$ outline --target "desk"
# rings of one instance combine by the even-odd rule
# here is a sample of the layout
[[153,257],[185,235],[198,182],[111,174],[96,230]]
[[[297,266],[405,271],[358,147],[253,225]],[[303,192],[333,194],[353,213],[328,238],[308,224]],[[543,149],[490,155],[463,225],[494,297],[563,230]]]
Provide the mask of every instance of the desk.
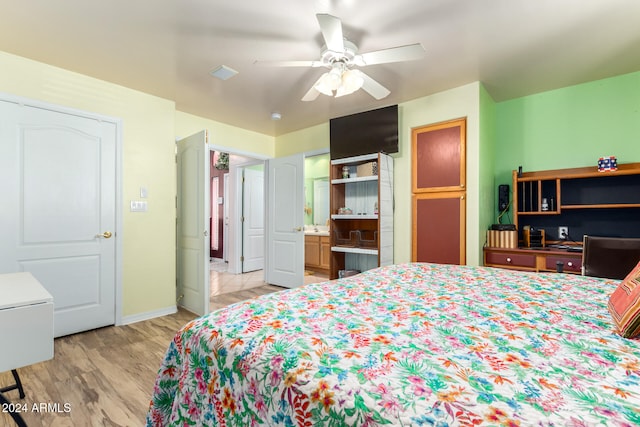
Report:
[[582,253],[576,252],[569,252],[565,249],[560,249],[548,247],[544,248],[501,248],[485,247],[483,251],[484,253],[484,265],[488,266],[527,271],[542,272],[555,272],[558,262],[563,263],[563,272],[573,274],[581,274],[582,258]]
[[[20,398],[24,395],[16,369],[53,358],[54,351],[53,312],[53,298],[39,282],[28,272],[21,273],[0,274],[0,348],[0,372],[12,370],[17,385],[0,389],[0,400],[5,400],[2,392],[16,389],[20,390]],[[19,414],[11,414],[19,426],[21,421]]]

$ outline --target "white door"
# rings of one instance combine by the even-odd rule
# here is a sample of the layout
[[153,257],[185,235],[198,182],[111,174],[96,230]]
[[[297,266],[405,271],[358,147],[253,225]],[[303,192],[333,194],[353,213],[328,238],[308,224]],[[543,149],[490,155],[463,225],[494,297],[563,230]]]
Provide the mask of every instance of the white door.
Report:
[[229,238],[228,240],[229,232],[229,173],[225,173],[223,187],[224,185],[223,208],[223,217],[224,215],[223,224],[223,260],[228,263],[228,254]]
[[0,192],[2,199],[0,214],[0,273],[30,271],[54,297],[54,336],[60,336],[114,324],[116,313],[116,240],[122,237],[116,235],[116,188],[119,178],[117,173],[118,121],[37,103],[17,103],[0,98]]
[[209,312],[209,240],[210,178],[209,151],[207,145],[207,135],[206,130],[178,141],[177,158],[177,263],[176,267],[177,281],[177,300],[179,305],[198,315],[203,315]]
[[290,288],[301,286],[304,280],[304,235],[303,231],[304,219],[304,156],[301,154],[282,158],[271,159],[267,161],[267,175],[268,179],[267,196],[267,233],[268,249],[266,279],[268,283]]
[[243,193],[243,252],[242,273],[264,269],[264,171],[248,168],[244,168]]

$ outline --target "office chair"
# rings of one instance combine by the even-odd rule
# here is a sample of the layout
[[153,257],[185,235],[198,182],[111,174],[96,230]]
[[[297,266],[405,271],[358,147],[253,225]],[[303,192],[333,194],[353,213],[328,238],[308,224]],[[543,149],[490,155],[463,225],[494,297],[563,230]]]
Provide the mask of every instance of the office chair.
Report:
[[640,238],[622,238],[589,236],[585,235],[583,239],[583,253],[582,274],[586,276],[615,279],[624,279],[633,268],[637,265],[640,260]]

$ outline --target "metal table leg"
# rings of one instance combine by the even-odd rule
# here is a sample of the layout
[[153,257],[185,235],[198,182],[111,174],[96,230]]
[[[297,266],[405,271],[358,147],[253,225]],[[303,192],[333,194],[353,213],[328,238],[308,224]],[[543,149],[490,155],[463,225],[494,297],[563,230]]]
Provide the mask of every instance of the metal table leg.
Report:
[[[25,396],[24,390],[19,376],[17,370],[14,369],[11,371],[15,381],[15,385],[8,386],[0,389],[0,404],[10,409],[12,408],[11,403],[4,397],[3,393],[9,391],[18,389],[19,393],[19,396],[22,400]],[[13,411],[9,411],[10,414],[17,426],[22,427],[27,427],[26,423],[18,412]]]
[[2,393],[13,390],[17,389],[19,392],[19,396],[21,399],[25,397],[25,395],[23,387],[17,371],[18,370],[14,369],[11,371],[15,381],[15,384],[4,388],[0,389],[0,393]]
[[[26,423],[25,422],[21,416],[20,413],[13,411],[9,411],[10,414],[12,418],[18,427],[27,427]],[[11,410],[11,403],[6,399],[1,391],[0,392],[0,404],[7,407]]]

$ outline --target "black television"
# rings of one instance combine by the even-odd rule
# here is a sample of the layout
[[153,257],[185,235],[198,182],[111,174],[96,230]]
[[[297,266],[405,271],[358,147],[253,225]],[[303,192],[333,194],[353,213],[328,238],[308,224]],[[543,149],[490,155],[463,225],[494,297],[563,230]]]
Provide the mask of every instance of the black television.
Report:
[[330,120],[330,159],[337,159],[381,152],[386,154],[399,152],[398,139],[398,105],[389,106],[364,112],[336,118]]

